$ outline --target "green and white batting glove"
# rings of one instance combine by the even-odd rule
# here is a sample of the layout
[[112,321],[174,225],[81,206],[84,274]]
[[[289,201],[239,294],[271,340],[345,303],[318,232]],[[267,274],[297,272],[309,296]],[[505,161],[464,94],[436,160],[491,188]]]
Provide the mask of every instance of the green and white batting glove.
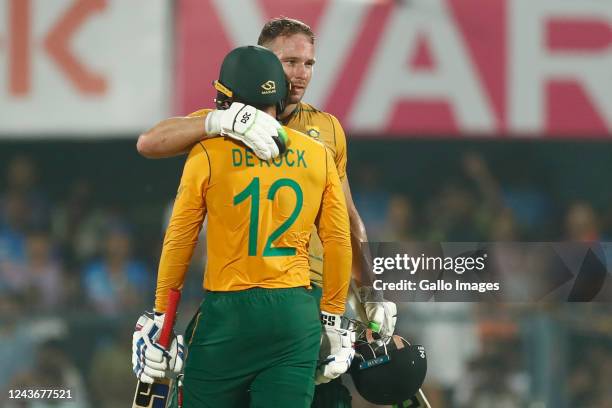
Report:
[[208,135],[222,135],[230,137],[243,143],[253,151],[257,157],[263,160],[268,160],[276,157],[286,149],[287,137],[281,125],[275,118],[264,112],[259,110],[252,106],[243,104],[238,102],[233,102],[227,110],[214,110],[208,113],[205,120],[205,130]]
[[395,303],[383,299],[380,291],[376,291],[371,287],[360,287],[360,295],[362,303],[366,312],[367,317],[370,323],[370,327],[373,331],[379,333],[384,338],[390,337],[393,335],[397,319],[397,307]]
[[173,378],[182,371],[184,360],[184,341],[182,335],[175,336],[174,334],[168,350],[163,349],[157,342],[162,330],[165,314],[155,314],[147,312],[140,316],[138,320],[133,334],[132,349],[132,360],[133,370],[139,380],[146,383],[153,383],[156,378]]
[[341,315],[332,314],[322,311],[320,315],[322,326],[322,332],[319,359],[319,363],[316,371],[315,382],[317,384],[326,383],[338,377],[349,369],[355,353],[354,347],[355,339],[355,331],[348,328],[343,328],[343,319]]

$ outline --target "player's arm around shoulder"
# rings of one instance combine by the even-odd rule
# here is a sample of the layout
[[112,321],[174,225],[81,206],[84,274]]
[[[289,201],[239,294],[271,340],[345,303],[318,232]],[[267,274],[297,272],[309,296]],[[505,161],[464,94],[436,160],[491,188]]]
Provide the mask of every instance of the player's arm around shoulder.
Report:
[[351,269],[352,255],[348,214],[342,186],[330,152],[325,148],[326,160],[326,183],[322,197],[321,205],[317,222],[318,233],[323,245],[325,255],[324,259],[323,280],[323,294],[321,302],[321,310],[329,313],[338,314],[344,313],[346,298],[351,276]]
[[204,139],[206,135],[204,123],[207,115],[211,110],[209,109],[201,109],[187,116],[164,119],[148,130],[140,135],[137,142],[137,150],[143,156],[149,158],[162,158],[171,157],[187,153],[194,144]]
[[197,142],[222,135],[227,136],[239,141],[249,147],[261,160],[267,160],[278,156],[283,145],[278,137],[278,130],[282,127],[276,119],[265,112],[259,110],[252,106],[234,102],[226,109],[217,109],[213,110],[205,109],[195,112],[188,116],[171,118],[162,121],[140,136],[137,143],[137,150],[144,156],[150,158],[158,158],[174,156],[184,153]]

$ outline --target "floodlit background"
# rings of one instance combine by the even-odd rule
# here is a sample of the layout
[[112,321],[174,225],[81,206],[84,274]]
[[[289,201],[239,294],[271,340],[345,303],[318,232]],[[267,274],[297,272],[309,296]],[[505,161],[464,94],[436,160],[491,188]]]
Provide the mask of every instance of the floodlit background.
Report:
[[[305,101],[337,116],[348,134],[348,175],[356,204],[373,241],[607,241],[612,233],[612,43],[612,2],[608,0],[243,0],[0,0],[0,406],[124,407],[131,401],[135,384],[130,358],[132,328],[141,311],[152,306],[155,275],[164,228],[184,159],[146,160],[136,153],[135,138],[162,118],[212,106],[212,84],[224,54],[235,46],[254,43],[266,19],[282,15],[305,20],[316,32],[317,64]],[[536,304],[402,303],[396,331],[428,349],[429,371],[424,388],[434,407],[612,407],[612,306],[608,303],[541,305]],[[76,402],[57,405],[8,401],[9,388],[71,388]],[[201,247],[194,258],[181,306],[181,329],[202,298],[201,273],[206,257]],[[370,407],[353,391],[354,407]]]

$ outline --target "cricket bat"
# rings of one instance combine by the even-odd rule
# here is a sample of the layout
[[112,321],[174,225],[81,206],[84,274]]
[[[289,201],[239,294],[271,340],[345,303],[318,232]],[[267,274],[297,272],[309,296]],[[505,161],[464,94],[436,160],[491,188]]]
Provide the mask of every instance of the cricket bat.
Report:
[[[347,301],[349,305],[354,311],[360,321],[366,324],[369,324],[369,319],[368,319],[359,294],[359,291],[354,281],[351,281]],[[417,393],[410,401],[408,407],[413,408],[431,408],[431,405],[420,388]]]
[[[152,384],[144,383],[139,380],[137,385],[132,408],[165,408],[168,400],[171,387],[171,379],[158,379]],[[168,303],[164,321],[158,342],[159,345],[165,349],[169,347],[175,321],[178,304],[182,293],[176,289],[170,289]]]

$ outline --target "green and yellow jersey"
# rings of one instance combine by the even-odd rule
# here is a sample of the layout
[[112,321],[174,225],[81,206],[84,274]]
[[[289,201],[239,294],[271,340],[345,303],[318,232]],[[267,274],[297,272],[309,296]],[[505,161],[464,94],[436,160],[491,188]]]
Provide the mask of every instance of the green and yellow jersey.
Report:
[[[347,154],[346,137],[343,129],[338,120],[333,115],[319,110],[308,104],[301,102],[290,116],[283,121],[283,124],[292,129],[299,131],[324,144],[331,153],[341,182],[345,180],[346,176]],[[323,247],[315,228],[313,231],[310,246],[310,261],[311,281],[319,285],[322,285],[323,267]]]
[[311,105],[300,102],[292,114],[282,122],[285,126],[303,133],[324,144],[331,151],[338,173],[341,183],[346,179],[347,153],[346,137],[344,131],[337,118],[330,114],[316,109]]
[[[207,246],[208,258],[203,287],[212,291],[235,291],[256,287],[271,288],[310,287],[308,248],[312,229],[315,224],[325,249],[323,293],[321,308],[330,313],[343,313],[351,270],[351,251],[348,215],[340,180],[331,155],[323,145],[296,131],[286,128],[291,143],[285,155],[269,161],[262,161],[243,145],[229,138],[211,138],[195,145],[187,158],[170,221],[166,234],[159,267],[156,295],[156,310],[165,311],[167,290],[182,286],[204,217],[208,214]],[[193,116],[203,116],[207,111],[200,111]]]

